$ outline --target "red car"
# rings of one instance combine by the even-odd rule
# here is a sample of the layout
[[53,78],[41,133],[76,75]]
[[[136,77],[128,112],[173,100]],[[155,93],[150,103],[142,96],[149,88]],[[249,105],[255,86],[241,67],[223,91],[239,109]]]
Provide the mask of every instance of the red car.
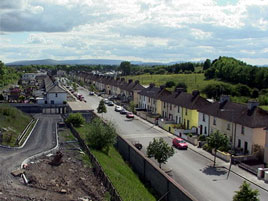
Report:
[[175,138],[174,138],[172,142],[174,147],[177,147],[179,149],[186,149],[187,151],[188,147],[188,146],[186,142],[182,139],[178,137],[177,137]]
[[127,119],[128,118],[134,118],[134,117],[133,113],[129,112],[126,114]]

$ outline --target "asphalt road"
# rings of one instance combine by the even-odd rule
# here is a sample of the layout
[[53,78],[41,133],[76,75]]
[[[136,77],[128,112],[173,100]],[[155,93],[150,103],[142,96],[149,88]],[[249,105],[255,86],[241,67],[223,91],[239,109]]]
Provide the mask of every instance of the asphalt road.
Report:
[[[1,184],[6,185],[10,185],[16,181],[12,179],[11,171],[12,171],[20,167],[21,163],[27,158],[31,156],[50,149],[56,145],[56,123],[62,118],[58,115],[49,115],[39,114],[34,117],[39,118],[39,120],[31,135],[23,148],[19,149],[8,149],[0,147],[0,176]],[[18,121],[13,123],[19,123]]]
[[[231,172],[228,181],[226,178],[227,174],[227,170],[223,168],[216,168],[218,169],[211,168],[212,162],[206,158],[193,151],[188,149],[189,150],[176,150],[174,156],[167,161],[169,162],[162,167],[168,169],[172,169],[172,178],[181,185],[196,198],[201,201],[231,201],[235,191],[239,190],[239,186],[243,183],[244,179]],[[119,134],[131,142],[138,141],[144,145],[142,150],[144,154],[149,143],[154,138],[163,137],[171,146],[172,137],[165,132],[158,129],[146,122],[135,119],[131,120],[126,119],[125,115],[121,115],[114,111],[114,107],[107,106],[107,113],[103,114],[104,118],[114,123]],[[81,88],[78,93],[83,94],[89,105],[96,111],[101,97],[93,96],[89,96],[87,91]],[[258,189],[260,193],[260,201],[266,201],[268,197],[268,193],[255,185],[251,184],[254,189]]]

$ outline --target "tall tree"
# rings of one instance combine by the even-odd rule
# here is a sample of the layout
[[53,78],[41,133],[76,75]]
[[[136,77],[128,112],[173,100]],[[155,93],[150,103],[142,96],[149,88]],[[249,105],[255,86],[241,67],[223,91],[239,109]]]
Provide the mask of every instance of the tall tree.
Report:
[[206,59],[206,61],[205,61],[203,66],[203,70],[206,70],[210,68],[211,67],[211,63],[210,59]]
[[214,155],[214,162],[213,166],[215,167],[216,161],[216,155],[217,151],[220,147],[224,147],[228,146],[228,140],[227,136],[221,133],[217,130],[217,131],[213,133],[207,138],[208,146],[212,148],[212,150],[213,148],[215,152]]
[[86,135],[86,141],[89,145],[91,147],[98,150],[103,151],[107,154],[109,153],[109,149],[111,145],[113,145],[116,141],[116,130],[114,126],[111,122],[109,122],[106,124],[104,124],[102,120],[98,118],[96,118],[90,123],[89,127],[89,131]]
[[250,186],[250,184],[245,181],[244,181],[242,185],[241,184],[240,189],[239,191],[235,191],[236,194],[234,195],[233,200],[234,201],[259,201],[258,194],[259,196],[259,194],[258,190],[253,190]]
[[122,61],[119,67],[119,68],[122,72],[122,75],[130,75],[131,71],[131,63],[128,61],[123,61],[123,63]]
[[160,169],[163,162],[165,164],[170,157],[174,155],[174,151],[173,147],[169,146],[168,143],[163,140],[163,138],[157,139],[155,139],[154,137],[153,142],[150,142],[148,147],[147,148],[147,154],[149,158],[154,157],[157,161],[159,164]]
[[106,105],[105,107],[104,100],[101,100],[99,103],[99,105],[97,109],[97,112],[102,114],[107,112]]

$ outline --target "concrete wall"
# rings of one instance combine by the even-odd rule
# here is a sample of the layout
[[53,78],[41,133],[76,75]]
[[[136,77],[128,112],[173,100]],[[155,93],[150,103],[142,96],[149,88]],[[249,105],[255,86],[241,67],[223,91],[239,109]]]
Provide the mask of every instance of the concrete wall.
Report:
[[149,183],[156,192],[159,198],[164,195],[165,195],[163,200],[170,201],[188,201],[192,200],[196,201],[197,200],[171,178],[148,159],[130,143],[124,139],[118,136],[116,146],[118,150],[124,159],[124,160],[128,160],[133,169],[139,176],[143,180]]

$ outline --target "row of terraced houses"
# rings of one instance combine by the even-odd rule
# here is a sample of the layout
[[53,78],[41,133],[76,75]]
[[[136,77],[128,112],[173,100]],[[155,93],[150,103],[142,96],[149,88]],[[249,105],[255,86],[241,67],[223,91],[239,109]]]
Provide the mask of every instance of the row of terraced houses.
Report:
[[153,83],[145,88],[137,81],[129,80],[127,81],[123,78],[116,78],[92,74],[90,73],[80,72],[72,75],[77,79],[89,84],[93,84],[100,91],[105,91],[107,94],[119,96],[123,101],[128,102],[133,101],[138,108],[146,109],[147,115],[159,114],[161,120],[168,128],[167,130],[174,134],[174,128],[179,126],[184,129],[193,131],[200,135],[203,134],[207,136],[217,130],[227,135],[233,148],[241,151],[245,154],[252,154],[254,145],[258,145],[263,150],[264,162],[268,164],[268,112],[258,107],[258,102],[254,101],[250,101],[246,104],[234,103],[230,101],[228,96],[222,96],[220,101],[211,102],[200,96],[199,91],[195,90],[191,93],[186,93],[181,88],[173,92],[166,90],[164,86],[156,87]]

